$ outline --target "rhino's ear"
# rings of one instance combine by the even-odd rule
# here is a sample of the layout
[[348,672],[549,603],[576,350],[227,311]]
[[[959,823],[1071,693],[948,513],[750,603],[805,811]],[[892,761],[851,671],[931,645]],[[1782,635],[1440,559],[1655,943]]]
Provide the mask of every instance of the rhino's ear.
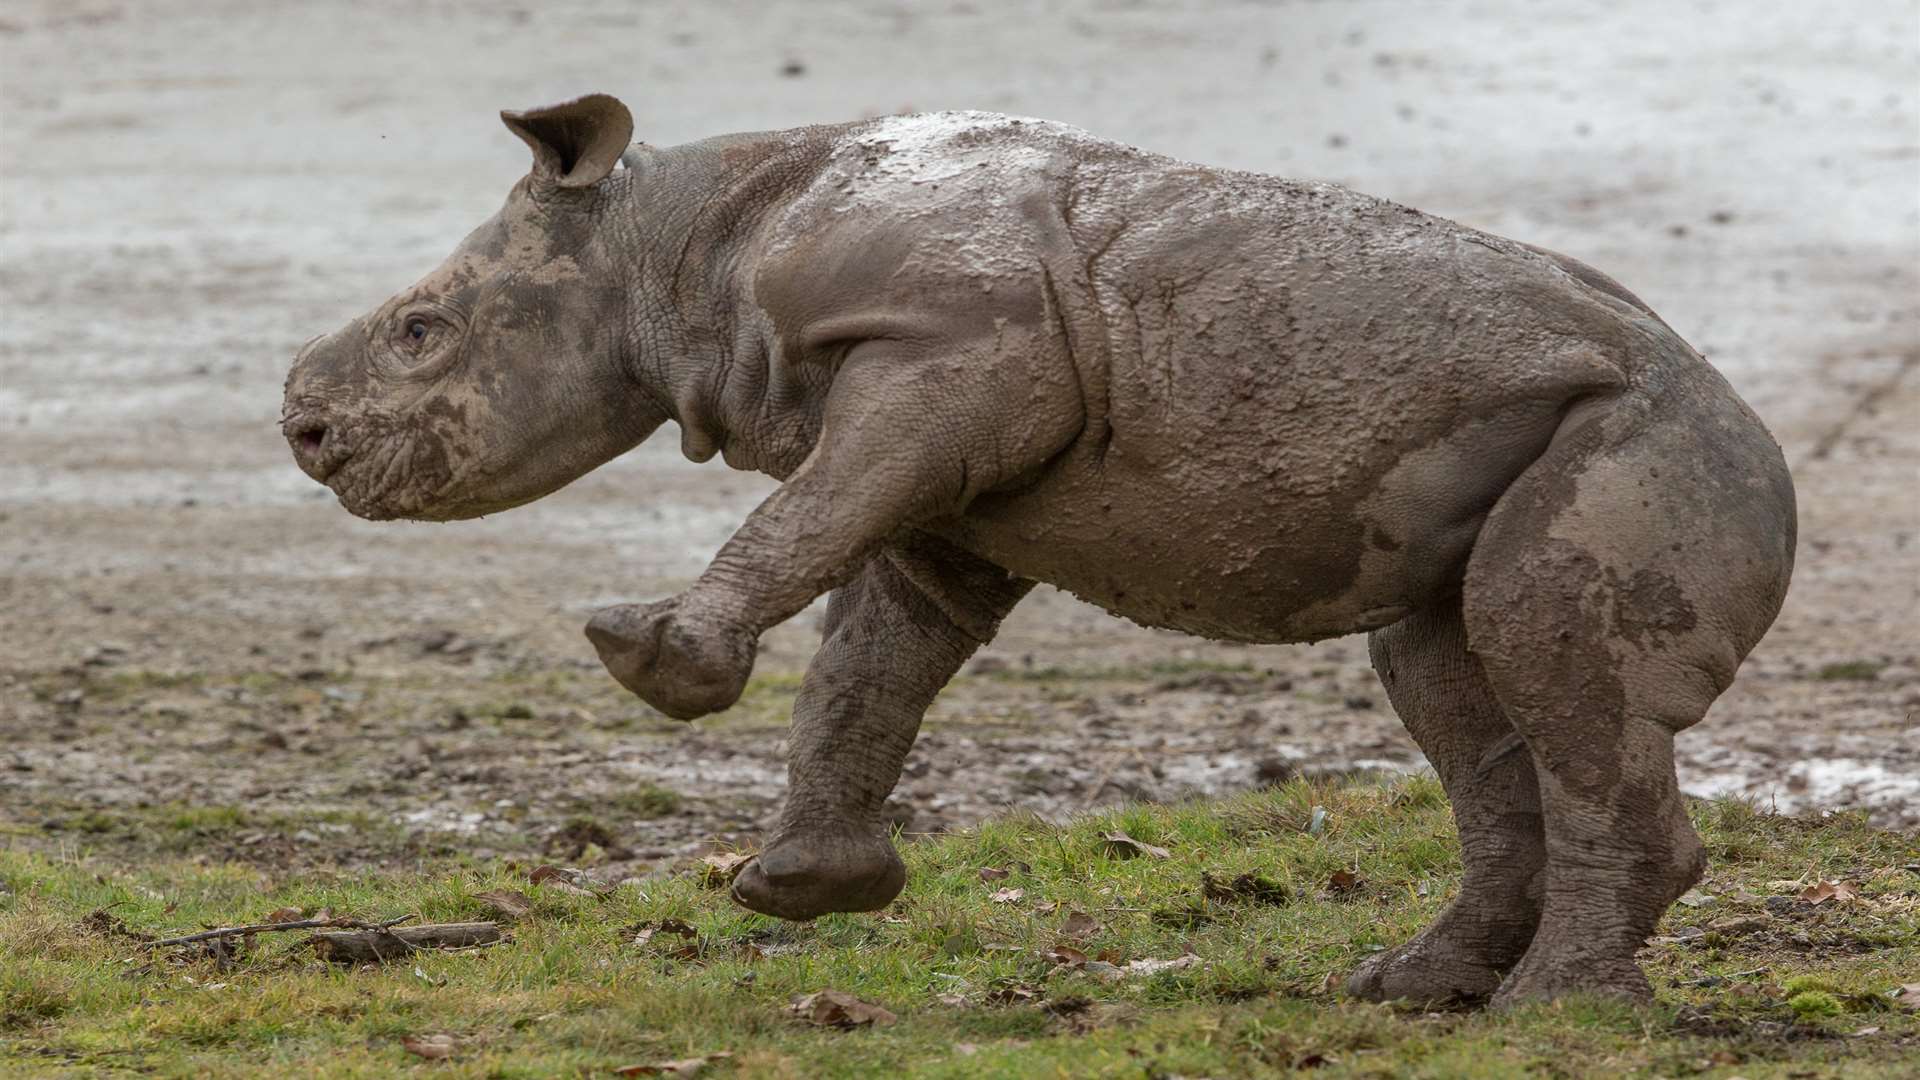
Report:
[[606,94],[592,94],[555,105],[521,111],[501,111],[502,122],[531,148],[534,158],[533,175],[562,187],[575,188],[591,186],[609,175],[632,139],[633,124],[630,112],[618,99]]

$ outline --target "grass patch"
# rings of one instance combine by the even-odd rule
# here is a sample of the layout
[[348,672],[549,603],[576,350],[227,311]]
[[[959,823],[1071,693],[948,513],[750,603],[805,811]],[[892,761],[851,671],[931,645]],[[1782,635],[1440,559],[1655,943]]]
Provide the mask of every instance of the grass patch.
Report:
[[[905,848],[912,884],[890,911],[790,925],[747,913],[690,874],[619,887],[604,898],[529,884],[521,867],[435,864],[409,874],[335,871],[265,880],[253,869],[158,859],[135,870],[0,851],[0,1074],[47,1076],[129,1070],[202,1078],[268,1075],[492,1077],[607,1075],[618,1067],[729,1051],[702,1076],[1246,1076],[1310,1069],[1322,1077],[1667,1075],[1908,1077],[1920,1018],[1889,991],[1920,979],[1920,883],[1913,837],[1870,829],[1859,816],[1786,819],[1723,801],[1694,807],[1716,861],[1693,906],[1677,907],[1644,957],[1661,1002],[1648,1011],[1575,1001],[1504,1014],[1419,1014],[1345,1001],[1330,987],[1363,956],[1404,939],[1436,914],[1459,883],[1449,811],[1434,781],[1416,778],[1386,786],[1306,780],[1226,800],[1128,808],[1059,827],[1015,817]],[[265,935],[236,958],[147,962],[133,937],[261,918],[284,906],[377,918],[412,912],[431,922],[486,917],[479,891],[510,888],[529,893],[534,907],[503,947],[361,969],[328,968],[298,946],[299,934]],[[897,1013],[895,1024],[847,1031],[808,1026],[785,1012],[793,998],[831,986]],[[1815,906],[1792,899],[1801,886],[1821,877],[1849,882],[1858,897]],[[181,833],[248,825],[170,807]],[[422,1035],[450,1035],[452,1057],[434,1062],[405,1049]]]

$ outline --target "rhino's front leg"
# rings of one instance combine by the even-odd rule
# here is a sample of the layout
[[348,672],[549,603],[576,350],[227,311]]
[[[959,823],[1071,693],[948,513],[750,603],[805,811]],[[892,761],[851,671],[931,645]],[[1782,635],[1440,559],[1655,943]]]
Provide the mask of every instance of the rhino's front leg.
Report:
[[587,631],[607,668],[623,685],[671,716],[687,719],[729,707],[745,687],[759,636],[858,574],[871,556],[914,524],[959,514],[973,497],[1044,463],[1081,429],[1078,397],[1051,403],[1043,394],[1072,394],[1071,379],[1036,384],[1032,371],[1006,363],[992,349],[934,340],[917,344],[874,340],[851,349],[835,375],[814,452],[752,513],[686,593],[663,602],[607,608],[595,615]]
[[923,534],[912,533],[872,556],[853,580],[831,593],[822,645],[808,670],[796,703],[789,743],[790,792],[776,835],[756,858],[741,869],[734,886],[734,899],[756,911],[790,919],[809,919],[832,911],[870,911],[885,907],[902,889],[906,873],[881,824],[881,808],[897,781],[927,706],[967,658],[992,636],[1000,620],[1032,586],[999,568]]
[[613,606],[596,612],[585,631],[607,669],[621,684],[672,718],[688,720],[727,708],[738,699],[751,673],[759,631],[717,612],[685,603],[685,595],[651,603]]

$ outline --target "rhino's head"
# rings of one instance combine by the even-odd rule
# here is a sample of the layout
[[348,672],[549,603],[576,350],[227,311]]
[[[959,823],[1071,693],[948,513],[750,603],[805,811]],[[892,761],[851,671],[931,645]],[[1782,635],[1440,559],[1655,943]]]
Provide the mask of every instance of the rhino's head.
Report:
[[666,416],[633,375],[627,259],[618,252],[621,230],[610,228],[618,183],[604,183],[632,138],[628,109],[613,97],[594,95],[548,108],[501,114],[507,126],[533,149],[534,165],[494,217],[475,230],[440,268],[371,311],[301,349],[287,380],[283,429],[301,469],[333,490],[346,508],[361,517],[448,520],[496,511],[541,497],[638,443]]

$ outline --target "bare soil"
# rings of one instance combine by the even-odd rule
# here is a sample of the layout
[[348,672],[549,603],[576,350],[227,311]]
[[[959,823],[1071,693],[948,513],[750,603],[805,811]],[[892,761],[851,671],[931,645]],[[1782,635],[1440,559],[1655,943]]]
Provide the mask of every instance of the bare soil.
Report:
[[[672,430],[544,502],[481,522],[439,526],[358,522],[296,471],[276,430],[280,383],[294,348],[421,275],[497,205],[526,164],[493,112],[602,89],[625,97],[651,143],[913,109],[971,107],[1047,116],[1198,161],[1335,180],[1587,259],[1636,290],[1717,363],[1777,433],[1800,483],[1802,558],[1786,611],[1709,719],[1680,740],[1689,791],[1745,794],[1786,809],[1864,808],[1891,825],[1920,819],[1920,85],[1920,7],[1863,0],[1816,5],[1530,4],[795,4],[204,4],[29,0],[0,12],[0,829],[15,843],[142,851],[158,845],[269,864],[389,862],[442,852],[515,853],[644,867],[754,835],[781,797],[784,711],[817,636],[818,607],[769,636],[749,698],[730,715],[684,727],[654,715],[601,674],[578,628],[596,605],[666,595],[690,579],[770,483],[680,459]],[[1298,772],[1421,766],[1353,639],[1300,648],[1240,648],[1138,629],[1054,592],[1039,593],[938,703],[895,802],[910,833],[964,824],[1010,808],[1057,816],[1120,801],[1242,789]]]

